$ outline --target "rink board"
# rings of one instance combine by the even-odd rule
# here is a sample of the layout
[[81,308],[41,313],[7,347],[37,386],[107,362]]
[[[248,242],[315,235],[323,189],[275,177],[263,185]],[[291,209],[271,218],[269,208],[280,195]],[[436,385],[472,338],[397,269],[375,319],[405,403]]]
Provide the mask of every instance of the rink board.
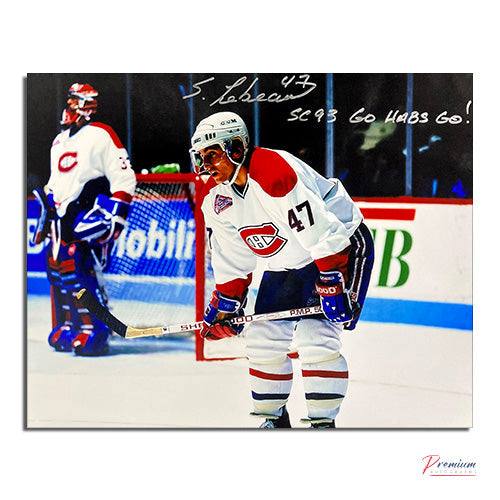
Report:
[[[375,200],[356,200],[374,237],[376,255],[372,278],[363,314],[364,321],[412,324],[467,330],[472,330],[472,200],[446,200],[394,198]],[[152,223],[140,236],[146,243],[143,252],[137,252],[137,244],[132,247],[123,240],[116,258],[130,258],[126,249],[136,248],[132,257],[138,261],[137,274],[129,276],[109,274],[107,278],[111,284],[111,299],[121,297],[120,289],[126,289],[133,299],[159,304],[167,298],[170,304],[186,305],[194,300],[194,254],[190,211],[186,210],[185,221],[177,221],[170,238],[178,248],[165,246],[169,256],[158,254],[158,235],[162,228]],[[45,245],[32,245],[31,239],[36,223],[37,208],[35,200],[28,200],[27,213],[27,293],[45,295],[50,292],[44,265]],[[147,259],[159,259],[167,257],[173,262],[172,270],[183,269],[181,276],[175,276],[173,271],[161,276],[150,271],[144,275],[140,269],[151,269]],[[133,227],[123,237],[138,234]],[[154,251],[148,251],[150,241],[155,243]],[[163,228],[166,237],[169,228]]]

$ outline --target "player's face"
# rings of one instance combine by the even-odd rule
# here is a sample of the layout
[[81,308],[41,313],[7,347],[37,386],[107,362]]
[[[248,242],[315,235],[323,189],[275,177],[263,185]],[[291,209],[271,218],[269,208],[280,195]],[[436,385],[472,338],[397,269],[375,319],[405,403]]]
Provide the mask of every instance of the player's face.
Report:
[[230,179],[234,172],[235,168],[234,164],[229,160],[225,152],[218,146],[210,146],[201,150],[200,153],[203,162],[203,166],[209,173],[216,183],[220,184]]
[[76,110],[78,106],[78,99],[73,97],[69,97],[67,100],[67,108],[69,109]]

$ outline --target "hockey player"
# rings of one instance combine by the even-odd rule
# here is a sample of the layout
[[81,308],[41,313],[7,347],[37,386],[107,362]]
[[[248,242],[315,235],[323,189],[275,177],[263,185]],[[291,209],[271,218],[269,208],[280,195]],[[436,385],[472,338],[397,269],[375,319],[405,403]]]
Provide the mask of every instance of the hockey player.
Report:
[[136,180],[126,151],[115,133],[109,126],[91,120],[96,110],[98,93],[91,85],[75,83],[69,89],[66,107],[63,112],[61,122],[62,130],[54,139],[51,150],[51,173],[47,185],[41,190],[35,190],[34,194],[40,205],[40,215],[33,243],[39,243],[50,236],[46,260],[48,278],[51,284],[53,312],[56,324],[48,338],[48,343],[58,351],[73,351],[78,355],[104,355],[108,353],[108,343],[109,329],[93,317],[77,302],[76,293],[83,287],[95,294],[102,304],[107,304],[101,273],[110,264],[108,260],[113,242],[123,229],[136,184]]
[[293,336],[300,360],[308,415],[303,421],[310,423],[311,427],[333,427],[348,385],[348,364],[340,352],[342,329],[355,329],[366,294],[374,258],[371,233],[362,221],[362,215],[338,179],[326,179],[302,161],[287,152],[251,146],[245,122],[232,112],[219,112],[202,120],[194,132],[190,153],[195,172],[210,175],[202,205],[211,246],[216,288],[204,314],[204,327],[200,333],[208,340],[217,340],[239,334],[244,326],[230,324],[227,320],[236,315],[243,315],[248,290],[258,259],[266,260],[266,268],[259,286],[255,307],[256,314],[321,304],[323,314],[296,319],[249,323],[245,334],[254,415],[264,418],[263,428],[290,428],[286,404],[291,390],[293,374],[292,361],[288,355]]

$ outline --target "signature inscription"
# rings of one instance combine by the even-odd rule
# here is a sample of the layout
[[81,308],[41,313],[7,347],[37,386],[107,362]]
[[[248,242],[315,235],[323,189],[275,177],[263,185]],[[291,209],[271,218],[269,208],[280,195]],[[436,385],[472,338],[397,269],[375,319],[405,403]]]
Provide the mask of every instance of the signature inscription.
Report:
[[[244,102],[249,103],[260,102],[279,103],[299,99],[312,92],[317,87],[316,83],[310,81],[310,75],[307,74],[284,76],[280,82],[282,89],[278,92],[267,93],[263,92],[256,94],[256,86],[259,79],[257,76],[249,83],[249,79],[245,76],[240,77],[230,85],[225,85],[225,91],[216,99],[210,103],[210,107],[216,104],[228,104],[238,102]],[[203,86],[215,80],[213,76],[199,82],[193,84],[193,93],[183,96],[183,99],[188,99],[202,94]]]

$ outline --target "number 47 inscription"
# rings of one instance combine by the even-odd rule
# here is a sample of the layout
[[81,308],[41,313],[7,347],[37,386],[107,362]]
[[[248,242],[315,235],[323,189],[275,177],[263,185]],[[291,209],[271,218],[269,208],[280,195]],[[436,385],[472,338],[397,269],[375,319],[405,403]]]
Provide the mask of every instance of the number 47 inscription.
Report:
[[[305,207],[310,226],[314,225],[314,220],[311,208],[309,203],[306,199],[306,201],[298,205],[293,210],[293,208],[288,211],[288,219],[289,225],[291,229],[295,229],[299,232],[305,229],[301,219],[299,219],[297,213],[300,213]],[[295,209],[297,212],[296,214]]]

